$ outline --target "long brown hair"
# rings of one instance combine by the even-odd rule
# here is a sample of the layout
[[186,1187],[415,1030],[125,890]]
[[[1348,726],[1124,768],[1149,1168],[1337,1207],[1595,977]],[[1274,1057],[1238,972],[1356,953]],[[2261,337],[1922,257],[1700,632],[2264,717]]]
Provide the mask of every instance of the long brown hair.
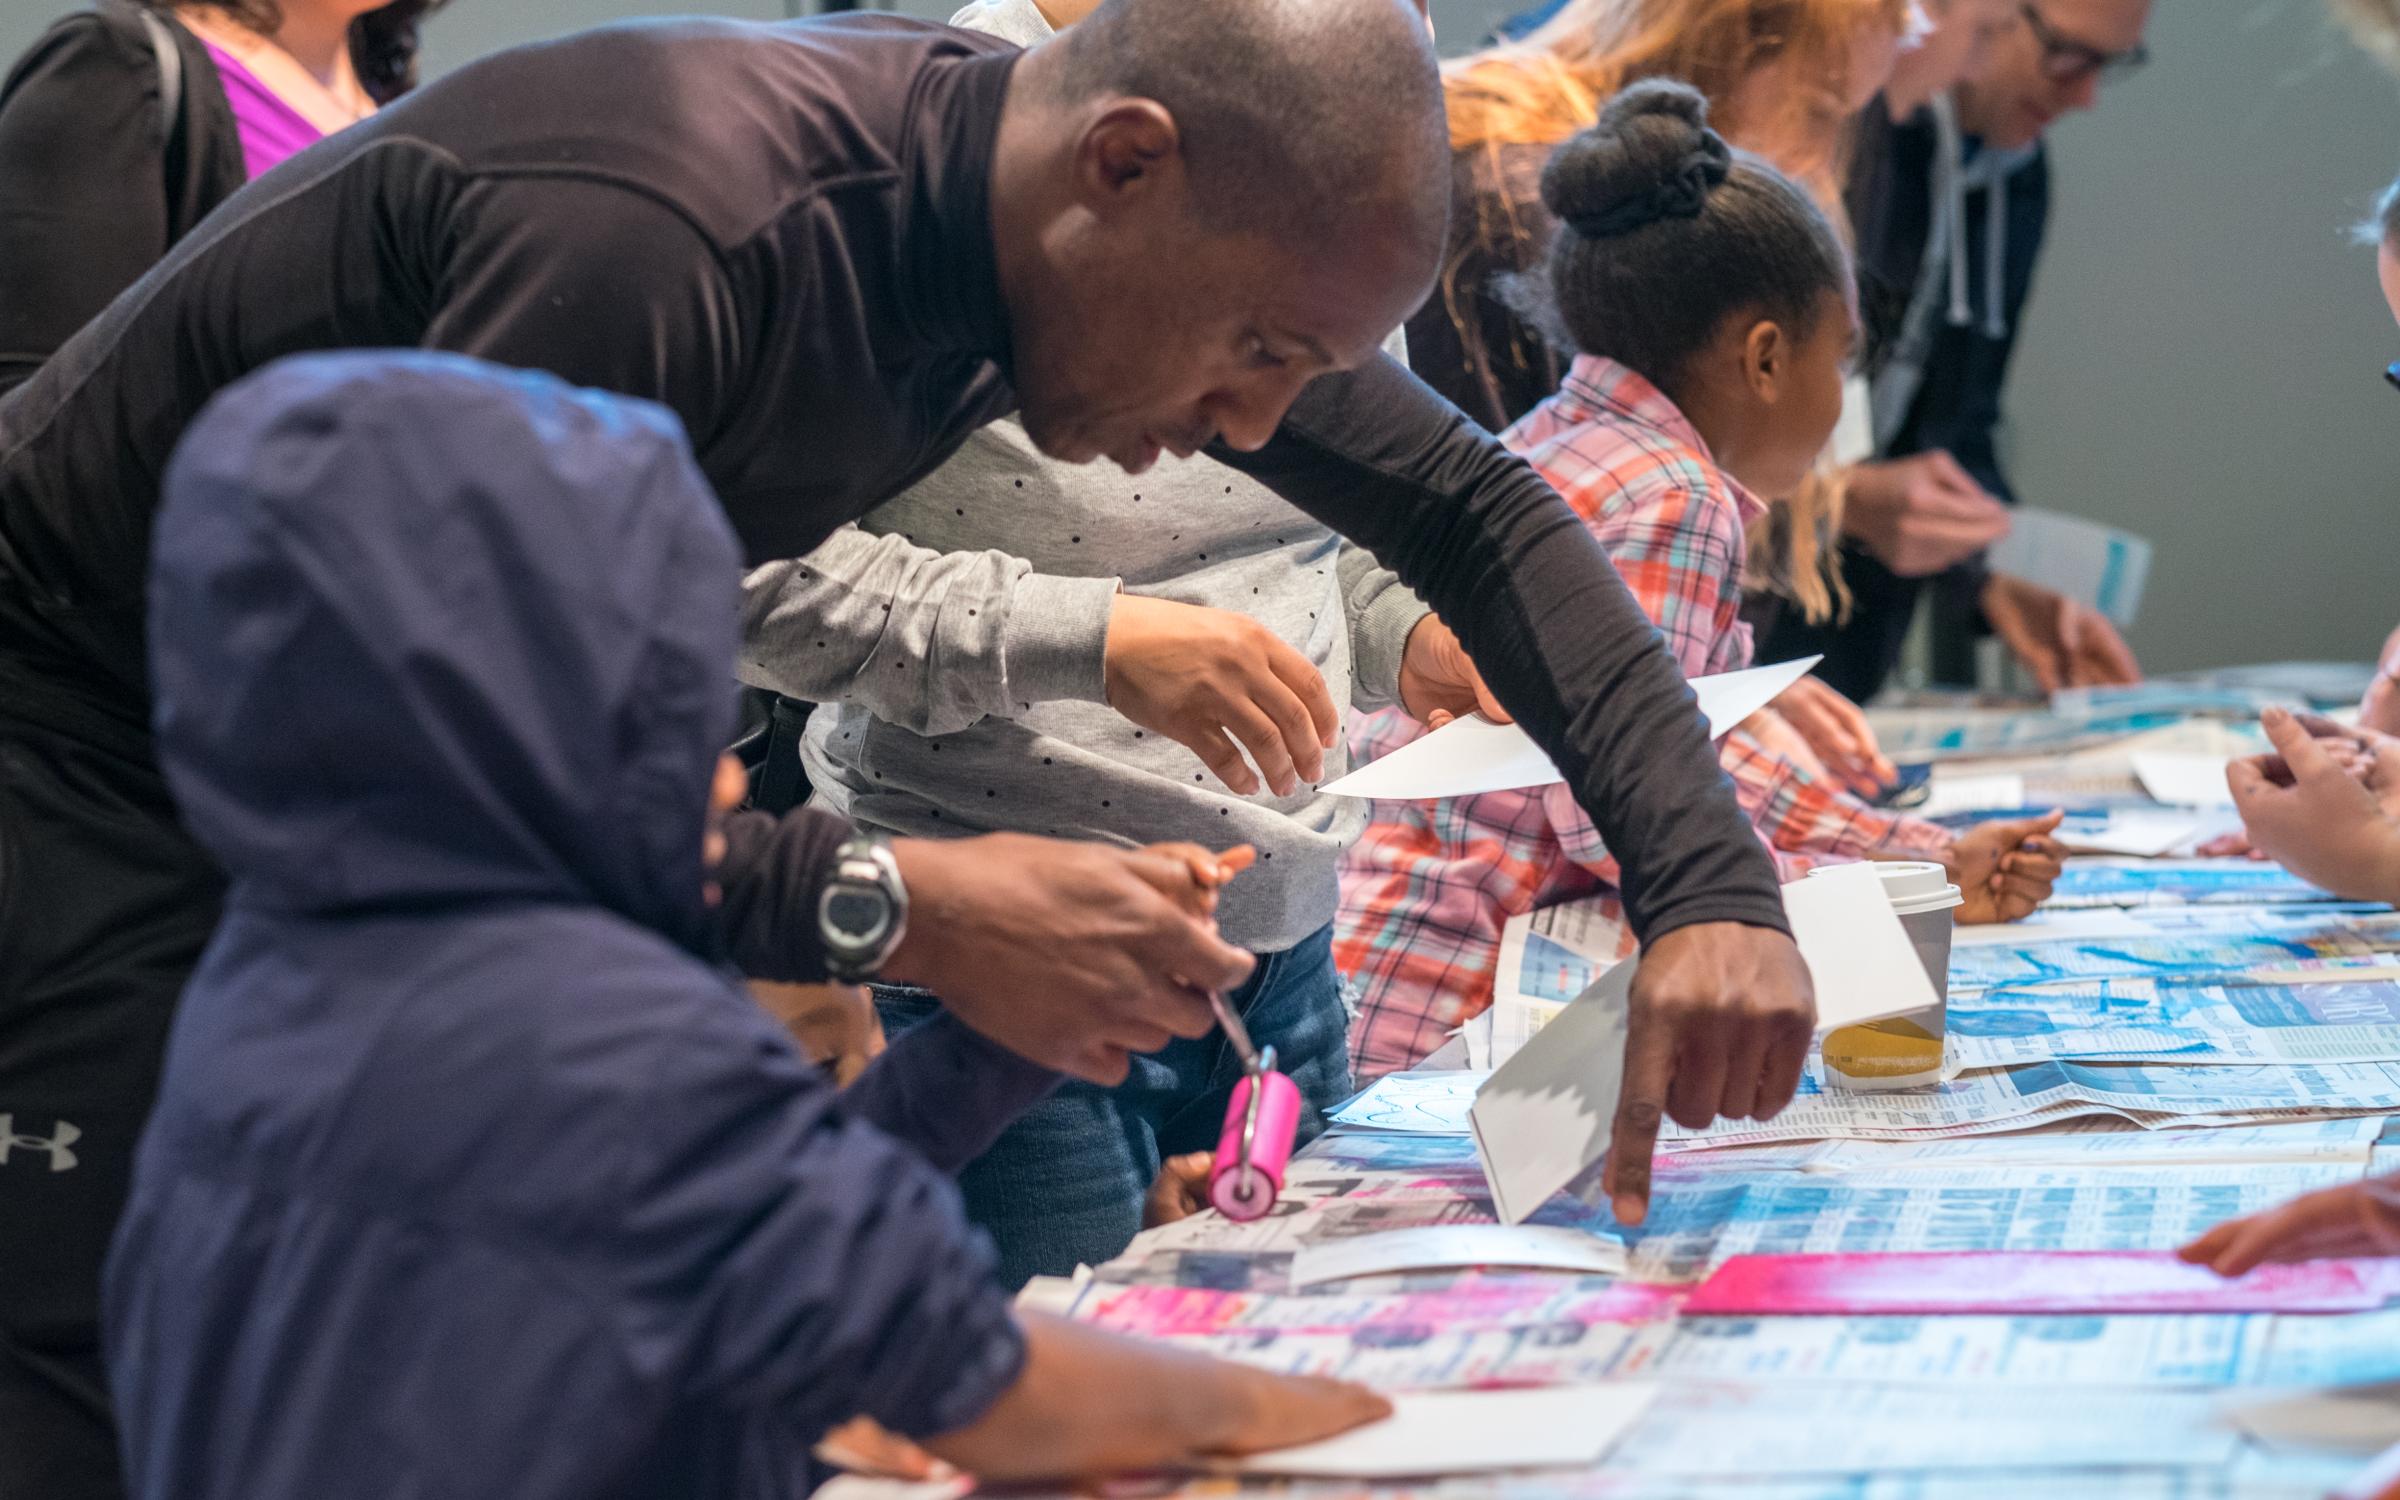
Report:
[[[387,104],[416,86],[420,25],[425,16],[442,7],[448,0],[395,0],[355,18],[349,28],[349,51],[363,89],[379,104]],[[209,8],[222,11],[241,26],[265,36],[275,35],[284,20],[279,0],[208,0]],[[174,10],[174,0],[143,0],[144,4],[162,12]]]

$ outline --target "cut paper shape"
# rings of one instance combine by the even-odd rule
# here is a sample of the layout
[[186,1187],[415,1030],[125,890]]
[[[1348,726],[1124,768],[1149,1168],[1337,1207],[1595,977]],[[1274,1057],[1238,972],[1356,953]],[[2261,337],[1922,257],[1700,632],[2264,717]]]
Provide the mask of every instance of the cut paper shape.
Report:
[[2214,755],[2137,750],[2130,757],[2136,775],[2152,799],[2170,806],[2204,808],[2230,807],[2234,805],[2227,778],[2227,759]]
[[1423,1270],[1489,1267],[1550,1270],[1607,1275],[1623,1274],[1627,1262],[1623,1245],[1576,1230],[1542,1226],[1526,1227],[1463,1223],[1356,1236],[1308,1245],[1295,1252],[1289,1278],[1294,1289],[1337,1281]]
[[1588,1468],[1599,1463],[1620,1436],[1642,1416],[1656,1395],[1656,1386],[1645,1381],[1526,1389],[1402,1393],[1393,1397],[1394,1413],[1384,1420],[1318,1443],[1245,1457],[1236,1466],[1241,1473],[1295,1478],[1395,1478],[1550,1468]]
[[1621,1086],[1631,987],[1639,958],[1616,965],[1538,1031],[1482,1086],[1467,1114],[1498,1219],[1504,1224],[1519,1224],[1604,1157],[1610,1142]]
[[[1554,784],[1564,777],[1521,727],[1471,715],[1456,720],[1321,788],[1325,794],[1393,800],[1427,800]],[[1693,679],[1691,685],[1714,736],[1720,736],[1767,704],[1806,673],[1822,657],[1814,656],[1782,664]]]

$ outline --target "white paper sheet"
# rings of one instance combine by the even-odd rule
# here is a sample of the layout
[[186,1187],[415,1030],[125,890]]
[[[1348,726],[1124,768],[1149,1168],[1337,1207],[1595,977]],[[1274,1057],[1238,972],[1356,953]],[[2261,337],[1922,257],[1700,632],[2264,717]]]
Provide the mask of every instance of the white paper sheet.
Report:
[[2147,538],[2080,518],[2040,508],[2019,506],[2015,512],[2010,533],[1988,550],[1988,565],[1993,572],[2017,576],[2054,591],[2106,617],[2121,628],[2132,626],[2137,617],[2155,547]]
[[[1426,800],[1553,784],[1563,778],[1540,747],[1517,725],[1496,723],[1472,714],[1431,733],[1320,789],[1327,794],[1395,800]],[[1714,735],[1721,736],[1805,675],[1821,656],[1787,663],[1698,678],[1690,683]]]
[[1398,1230],[1310,1244],[1295,1252],[1290,1277],[1294,1289],[1338,1281],[1410,1271],[1481,1267],[1527,1268],[1608,1275],[1622,1273],[1627,1263],[1624,1245],[1571,1228],[1465,1224]]
[[1909,811],[1930,819],[1968,812],[2013,810],[2029,806],[2027,777],[2019,773],[1969,774],[1937,770],[1933,774],[1926,801]]
[[1248,1457],[1237,1464],[1241,1472],[1289,1477],[1392,1478],[1597,1465],[1621,1434],[1638,1421],[1656,1396],[1656,1387],[1644,1381],[1522,1390],[1405,1393],[1394,1397],[1394,1414],[1386,1420],[1319,1443]]
[[2228,785],[2225,759],[2211,755],[2144,751],[2131,755],[2135,772],[2152,798],[2170,806],[2208,808],[2231,807],[2233,802]]
[[1518,1224],[1603,1157],[1609,1145],[1621,1087],[1630,989],[1639,959],[1619,963],[1547,1025],[1494,1073],[1477,1095],[1468,1115],[1497,1213],[1503,1224]]
[[2158,857],[2188,848],[2205,836],[2210,826],[2196,811],[2167,809],[2120,809],[2094,821],[2070,818],[2057,837],[2073,850],[2140,857]]

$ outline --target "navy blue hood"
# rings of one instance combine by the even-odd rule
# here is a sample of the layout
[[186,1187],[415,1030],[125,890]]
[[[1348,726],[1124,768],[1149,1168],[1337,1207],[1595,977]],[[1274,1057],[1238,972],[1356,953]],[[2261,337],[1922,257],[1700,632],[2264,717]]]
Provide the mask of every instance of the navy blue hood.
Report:
[[348,353],[287,358],[226,389],[189,428],[165,475],[150,576],[149,642],[160,758],[190,829],[231,874],[233,903],[306,913],[498,900],[600,905],[697,950],[706,940],[701,844],[713,759],[732,734],[740,554],[675,418],[660,407],[462,358],[424,353]]

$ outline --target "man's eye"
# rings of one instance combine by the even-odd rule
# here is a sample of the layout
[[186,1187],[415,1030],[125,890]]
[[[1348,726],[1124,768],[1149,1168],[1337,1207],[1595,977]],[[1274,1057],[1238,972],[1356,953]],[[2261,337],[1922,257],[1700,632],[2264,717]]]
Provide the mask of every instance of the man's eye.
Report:
[[1285,359],[1269,349],[1262,338],[1254,335],[1248,339],[1247,357],[1250,364],[1258,368],[1279,368],[1286,363]]

